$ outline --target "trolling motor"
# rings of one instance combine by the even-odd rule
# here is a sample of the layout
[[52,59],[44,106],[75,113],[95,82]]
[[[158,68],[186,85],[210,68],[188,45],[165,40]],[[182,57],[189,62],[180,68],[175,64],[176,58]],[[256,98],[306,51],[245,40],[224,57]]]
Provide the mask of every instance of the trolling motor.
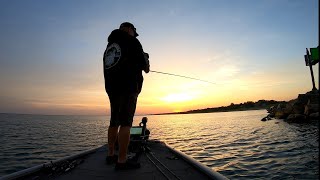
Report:
[[143,148],[144,148],[146,144],[148,139],[149,139],[150,131],[148,130],[146,125],[148,120],[147,117],[143,117],[140,123],[139,122],[139,126],[132,126],[130,130],[130,136],[129,151],[134,153],[141,152]]

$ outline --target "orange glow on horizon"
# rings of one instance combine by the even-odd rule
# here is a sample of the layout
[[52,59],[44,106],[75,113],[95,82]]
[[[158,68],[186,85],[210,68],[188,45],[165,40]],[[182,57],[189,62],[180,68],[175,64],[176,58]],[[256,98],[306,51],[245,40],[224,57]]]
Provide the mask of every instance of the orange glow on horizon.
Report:
[[162,100],[169,103],[178,102],[183,102],[190,101],[194,99],[194,96],[190,94],[186,93],[177,93],[175,94],[170,94],[166,96],[161,99]]

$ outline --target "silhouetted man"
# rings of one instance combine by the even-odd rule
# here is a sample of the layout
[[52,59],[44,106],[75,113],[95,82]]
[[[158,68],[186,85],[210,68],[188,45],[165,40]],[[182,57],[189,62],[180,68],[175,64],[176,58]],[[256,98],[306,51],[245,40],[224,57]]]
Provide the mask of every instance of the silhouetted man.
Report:
[[[115,170],[140,168],[139,162],[134,162],[127,159],[127,154],[130,137],[130,129],[132,125],[133,119],[135,113],[137,100],[138,96],[141,91],[143,82],[142,70],[148,73],[150,70],[148,53],[144,53],[142,46],[137,38],[138,34],[134,25],[128,22],[125,22],[120,25],[120,28],[112,31],[108,38],[108,44],[103,59],[105,84],[105,88],[110,100],[111,114],[110,125],[108,129],[108,154],[106,160],[108,164],[116,163]],[[118,137],[119,151],[119,156],[115,156],[115,144]]]

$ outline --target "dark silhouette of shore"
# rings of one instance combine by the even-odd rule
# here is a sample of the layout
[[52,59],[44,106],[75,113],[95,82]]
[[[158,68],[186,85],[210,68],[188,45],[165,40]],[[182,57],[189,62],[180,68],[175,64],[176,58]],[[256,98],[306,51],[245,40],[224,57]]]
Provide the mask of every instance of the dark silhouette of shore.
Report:
[[256,102],[250,101],[248,101],[243,103],[237,104],[232,103],[228,106],[215,107],[202,109],[191,110],[182,112],[163,113],[155,114],[151,114],[154,115],[160,115],[179,114],[184,114],[203,113],[222,112],[237,111],[256,110],[264,109],[268,109],[272,106],[276,105],[280,103],[284,103],[285,101],[265,100],[260,100]]

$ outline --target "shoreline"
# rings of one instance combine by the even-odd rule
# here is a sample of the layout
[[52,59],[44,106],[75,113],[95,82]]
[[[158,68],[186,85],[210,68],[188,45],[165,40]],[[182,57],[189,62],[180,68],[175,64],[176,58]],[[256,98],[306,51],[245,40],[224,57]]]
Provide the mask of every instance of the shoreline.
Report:
[[267,109],[263,108],[257,108],[259,109],[253,108],[255,109],[246,109],[232,110],[220,111],[204,112],[177,112],[167,113],[151,114],[147,114],[150,115],[170,115],[185,114],[200,114],[213,113],[228,112],[246,111],[262,110],[266,110],[267,112]]
[[167,115],[184,114],[188,114],[205,113],[224,112],[240,111],[257,110],[261,110],[265,109],[266,110],[270,108],[272,106],[277,105],[275,104],[286,102],[286,101],[265,100],[260,100],[256,102],[250,101],[248,101],[243,103],[237,104],[232,103],[228,106],[224,106],[209,108],[199,109],[186,111],[180,112],[159,113],[149,115]]

